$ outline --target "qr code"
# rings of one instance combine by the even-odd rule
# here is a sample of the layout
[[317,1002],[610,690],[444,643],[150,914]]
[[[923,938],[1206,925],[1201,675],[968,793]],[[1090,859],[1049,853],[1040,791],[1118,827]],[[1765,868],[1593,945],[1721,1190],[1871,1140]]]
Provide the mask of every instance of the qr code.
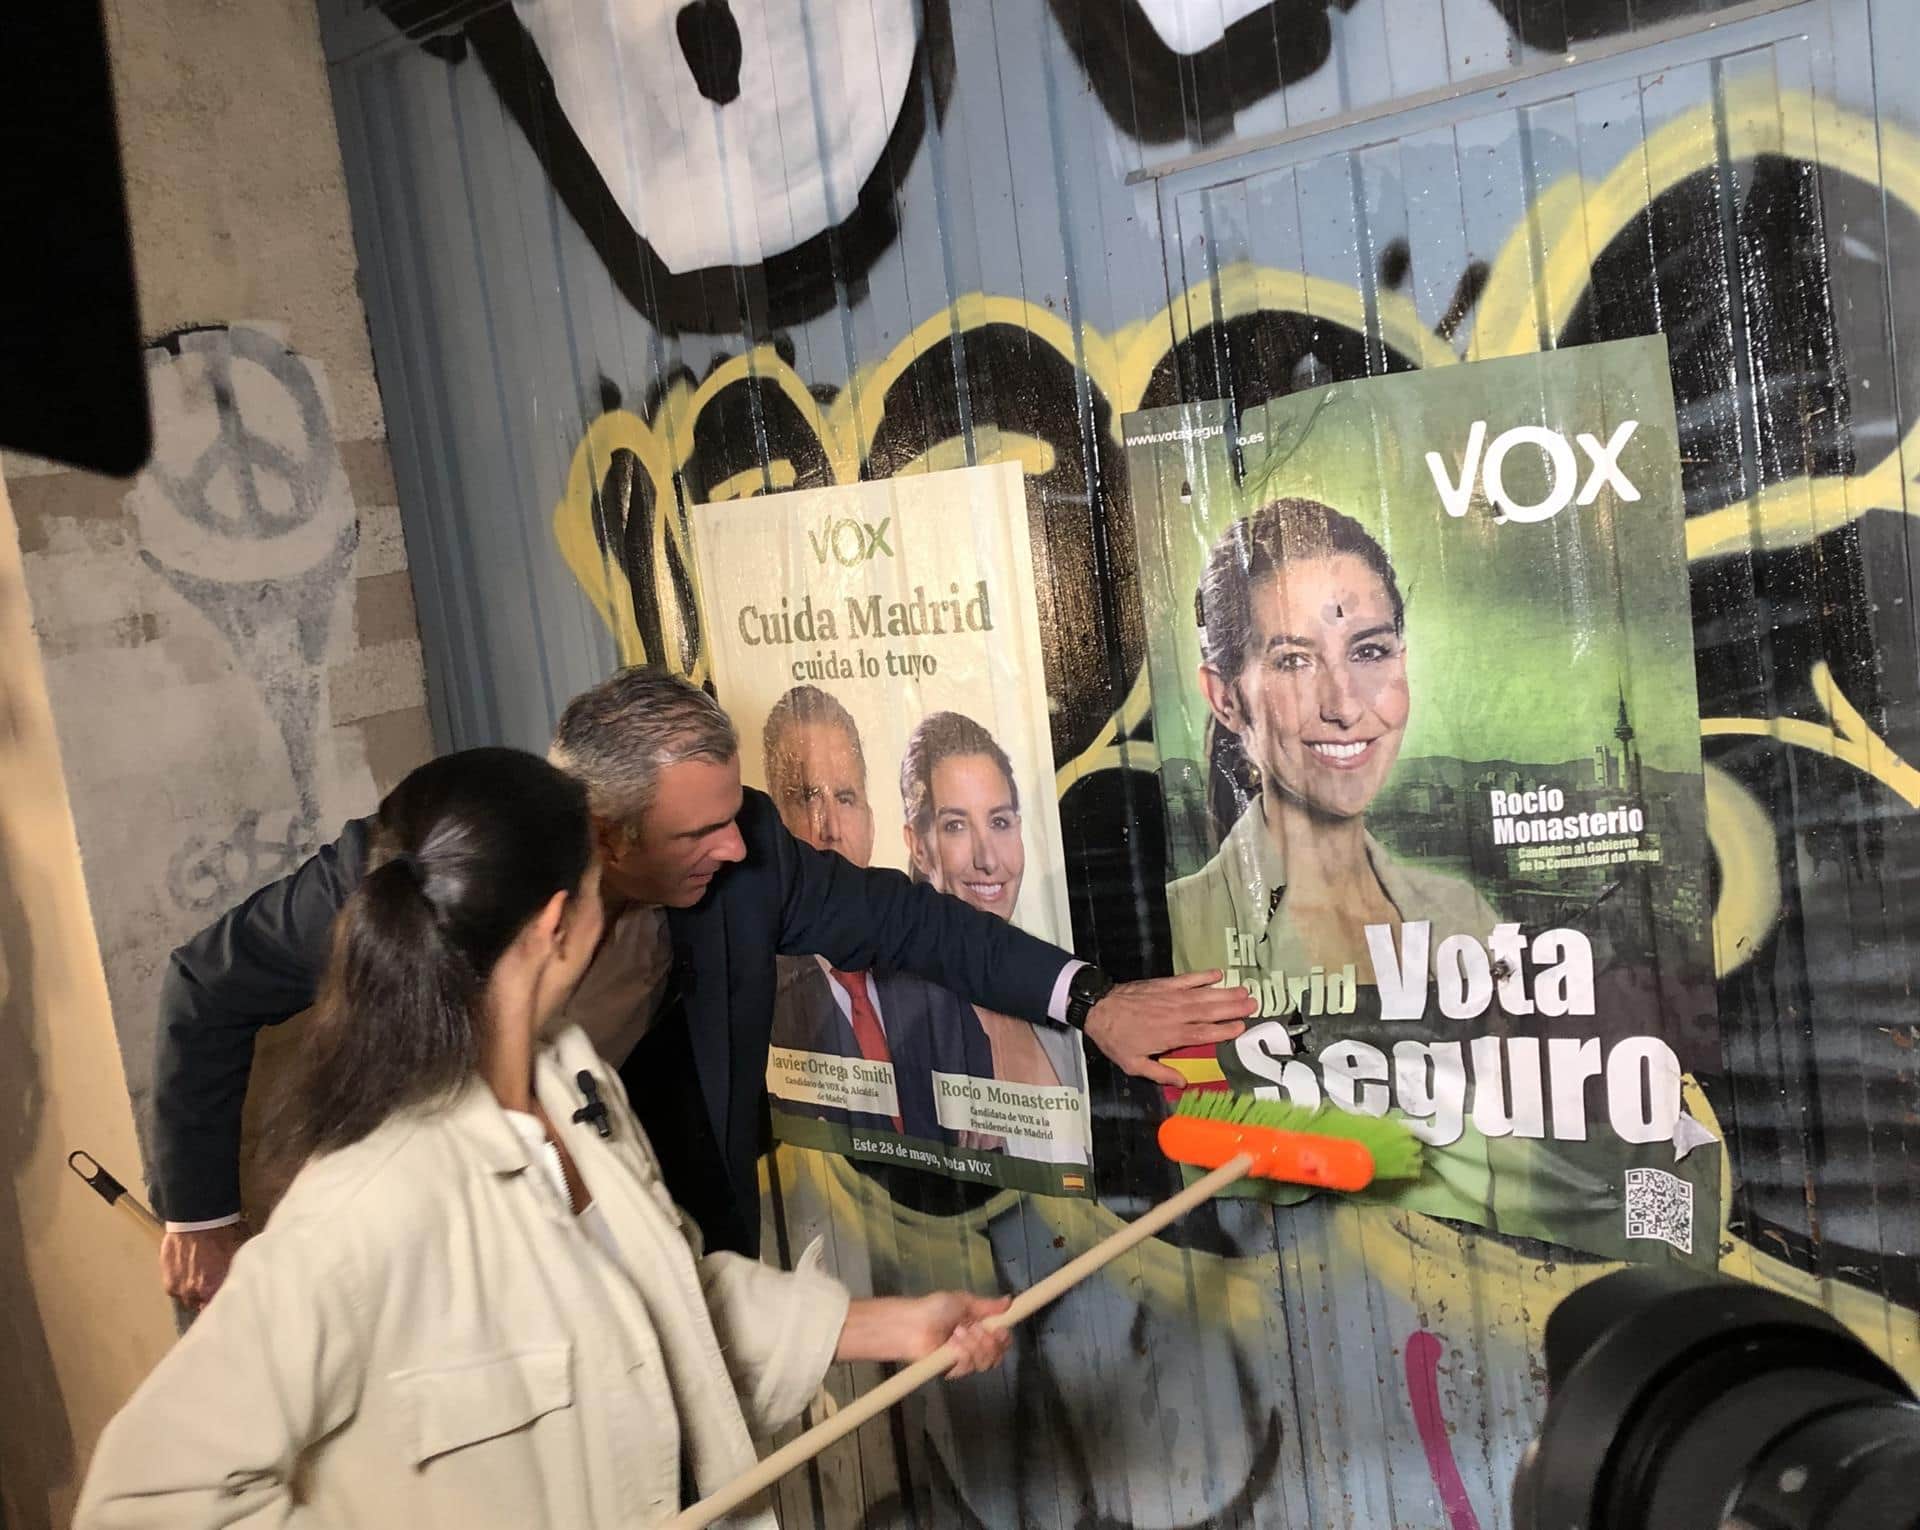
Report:
[[1627,1239],[1658,1239],[1686,1254],[1693,1252],[1693,1187],[1687,1180],[1655,1168],[1632,1168],[1625,1171],[1626,1198],[1625,1207]]

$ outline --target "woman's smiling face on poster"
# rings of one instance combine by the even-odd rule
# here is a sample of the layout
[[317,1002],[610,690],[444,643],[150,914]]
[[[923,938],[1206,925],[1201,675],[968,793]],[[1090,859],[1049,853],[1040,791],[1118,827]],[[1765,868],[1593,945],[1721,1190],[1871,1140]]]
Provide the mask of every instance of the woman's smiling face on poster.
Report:
[[1230,682],[1206,666],[1200,677],[1217,720],[1239,736],[1246,753],[1267,783],[1323,815],[1344,819],[1363,813],[1383,785],[1399,751],[1410,712],[1404,642],[1385,583],[1360,557],[1345,554],[1292,561],[1255,583],[1249,594],[1248,650],[1241,673]]
[[984,911],[1009,920],[1020,893],[1025,858],[1020,816],[1012,784],[992,756],[969,752],[940,759],[931,773],[932,822],[911,849],[929,883]]

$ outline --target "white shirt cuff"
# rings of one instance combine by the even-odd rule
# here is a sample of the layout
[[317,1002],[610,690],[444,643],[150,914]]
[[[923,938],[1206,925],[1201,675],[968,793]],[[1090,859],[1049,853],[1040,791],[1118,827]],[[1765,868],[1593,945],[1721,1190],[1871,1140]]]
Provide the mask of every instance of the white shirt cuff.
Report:
[[211,1230],[236,1224],[243,1220],[243,1213],[235,1212],[222,1217],[207,1220],[180,1222],[168,1220],[165,1224],[166,1232],[187,1233]]
[[1069,989],[1073,977],[1082,968],[1090,964],[1077,959],[1069,961],[1061,970],[1053,990],[1048,1009],[1048,1016],[1058,1024],[1068,1024]]

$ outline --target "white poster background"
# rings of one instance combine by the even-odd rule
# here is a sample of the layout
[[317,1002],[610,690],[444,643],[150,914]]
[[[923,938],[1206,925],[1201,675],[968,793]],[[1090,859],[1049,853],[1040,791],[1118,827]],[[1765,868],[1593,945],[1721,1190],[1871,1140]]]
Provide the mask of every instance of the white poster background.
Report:
[[[1070,926],[1024,489],[1019,464],[1006,463],[697,506],[692,515],[704,634],[717,693],[741,731],[742,776],[748,785],[766,790],[760,726],[778,698],[796,684],[811,683],[839,699],[860,727],[875,825],[873,865],[908,869],[898,768],[912,729],[929,713],[959,711],[986,727],[1010,757],[1017,777],[1027,863],[1013,923],[1058,945],[1070,945]],[[847,600],[893,602],[972,600],[981,581],[987,584],[992,630],[921,636],[868,636],[848,631]],[[833,613],[836,637],[829,641],[766,642],[755,617],[799,614],[802,598]],[[849,678],[810,671],[833,655],[856,665],[860,656],[879,663],[879,674]],[[888,675],[889,654],[900,668],[930,658],[937,667],[931,675]],[[877,533],[886,549],[850,563]]]

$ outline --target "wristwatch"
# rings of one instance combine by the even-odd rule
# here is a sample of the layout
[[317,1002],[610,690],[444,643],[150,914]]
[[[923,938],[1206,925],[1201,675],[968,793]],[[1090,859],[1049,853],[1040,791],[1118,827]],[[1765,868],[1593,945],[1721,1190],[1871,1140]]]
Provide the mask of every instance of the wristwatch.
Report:
[[1067,1023],[1077,1029],[1084,1029],[1092,1010],[1115,986],[1114,981],[1097,967],[1087,964],[1079,967],[1069,980],[1066,1010]]

